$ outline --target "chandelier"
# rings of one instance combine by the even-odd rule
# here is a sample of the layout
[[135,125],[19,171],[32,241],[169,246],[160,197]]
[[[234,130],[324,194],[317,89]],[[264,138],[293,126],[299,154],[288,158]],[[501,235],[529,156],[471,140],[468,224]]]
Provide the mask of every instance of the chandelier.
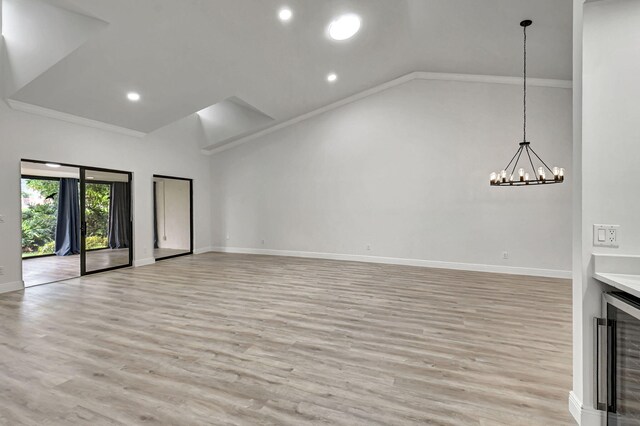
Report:
[[[498,172],[491,173],[490,178],[490,186],[514,186],[548,184],[561,183],[564,181],[564,169],[559,167],[550,168],[531,147],[530,143],[526,138],[526,129],[527,117],[526,113],[527,77],[527,52],[526,47],[527,43],[526,28],[532,24],[532,20],[524,20],[520,24],[523,28],[524,50],[524,57],[523,75],[524,79],[523,90],[523,138],[515,154],[505,168]],[[523,166],[518,167],[522,159]]]

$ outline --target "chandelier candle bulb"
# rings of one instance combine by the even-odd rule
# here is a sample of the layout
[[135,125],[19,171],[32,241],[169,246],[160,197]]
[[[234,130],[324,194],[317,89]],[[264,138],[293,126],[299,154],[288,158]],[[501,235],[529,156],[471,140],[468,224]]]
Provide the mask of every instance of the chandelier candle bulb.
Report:
[[529,173],[525,173],[524,178],[524,179],[526,183],[527,186],[529,183],[530,176]]
[[502,182],[506,182],[507,181],[506,176],[507,178],[507,174],[506,170],[502,170],[500,173],[500,175]]
[[558,167],[553,167],[552,172],[553,170],[554,180],[557,181],[559,180],[559,176],[560,170]]
[[559,178],[560,182],[564,181],[564,176],[565,170],[564,168],[560,168],[559,173]]
[[524,168],[520,168],[518,171],[520,181],[524,181],[525,180],[524,178],[525,172]]
[[497,173],[493,172],[490,175],[490,182],[491,184],[495,184],[497,180]]

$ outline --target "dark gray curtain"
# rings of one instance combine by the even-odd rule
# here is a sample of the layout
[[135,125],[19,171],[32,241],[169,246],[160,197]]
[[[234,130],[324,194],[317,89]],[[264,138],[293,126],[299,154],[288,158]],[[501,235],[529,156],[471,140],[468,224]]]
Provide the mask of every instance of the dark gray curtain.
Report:
[[59,256],[66,256],[80,253],[80,214],[79,195],[78,180],[71,178],[61,178],[59,188],[56,230],[55,241],[55,254]]
[[126,182],[112,182],[109,215],[109,231],[108,235],[109,245],[110,249],[128,248],[130,244],[129,238],[130,232],[130,184]]
[[159,248],[158,241],[158,233],[157,210],[157,183],[153,181],[153,224],[154,228],[153,232],[154,240],[154,248]]

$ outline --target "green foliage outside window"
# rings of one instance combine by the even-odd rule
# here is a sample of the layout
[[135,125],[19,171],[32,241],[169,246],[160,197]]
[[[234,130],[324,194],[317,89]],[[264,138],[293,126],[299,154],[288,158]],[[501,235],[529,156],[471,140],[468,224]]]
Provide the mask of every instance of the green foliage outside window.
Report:
[[[104,239],[104,245],[95,248],[105,248],[107,244],[109,214],[110,192],[110,184],[90,183],[86,183],[86,206],[85,210],[87,226],[87,237],[99,237]],[[102,241],[96,239],[93,245],[98,244],[97,241]],[[89,240],[86,244],[89,245]]]
[[[53,254],[55,249],[55,233],[57,217],[57,194],[59,190],[59,181],[55,180],[29,179],[24,179],[22,195],[23,200],[22,219],[22,249],[23,257],[28,257],[49,254]],[[85,212],[87,224],[87,235],[86,242],[88,250],[94,249],[107,248],[110,192],[110,184],[86,183],[86,208]]]
[[30,256],[46,254],[50,254],[54,253],[53,242],[55,238],[56,216],[56,205],[53,201],[43,204],[35,204],[30,206],[22,211],[22,248],[23,256]]

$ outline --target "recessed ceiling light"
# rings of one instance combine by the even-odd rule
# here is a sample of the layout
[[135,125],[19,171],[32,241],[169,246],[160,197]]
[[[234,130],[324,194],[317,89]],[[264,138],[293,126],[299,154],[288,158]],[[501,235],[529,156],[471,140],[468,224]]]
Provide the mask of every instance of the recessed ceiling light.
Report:
[[354,36],[359,31],[361,24],[361,20],[359,16],[354,14],[346,14],[339,17],[330,23],[328,31],[331,38],[339,41],[348,39]]
[[293,15],[292,11],[288,8],[284,8],[279,11],[278,16],[281,21],[285,22],[290,21]]
[[60,164],[52,163],[47,163],[45,164],[47,167],[54,168],[58,168],[62,166]]
[[131,92],[127,93],[127,99],[133,102],[139,101],[141,97],[139,93],[135,92]]
[[337,79],[337,75],[334,73],[330,73],[327,77],[327,81],[330,82],[335,82]]

